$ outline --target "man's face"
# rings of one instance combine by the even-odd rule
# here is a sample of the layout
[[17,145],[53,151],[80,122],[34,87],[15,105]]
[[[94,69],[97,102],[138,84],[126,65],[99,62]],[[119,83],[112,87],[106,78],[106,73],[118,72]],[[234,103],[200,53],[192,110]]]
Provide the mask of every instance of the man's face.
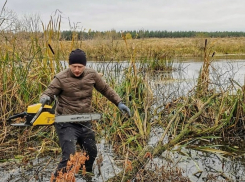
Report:
[[77,77],[79,77],[83,72],[86,66],[85,66],[81,64],[73,64],[69,65],[70,68],[72,73]]

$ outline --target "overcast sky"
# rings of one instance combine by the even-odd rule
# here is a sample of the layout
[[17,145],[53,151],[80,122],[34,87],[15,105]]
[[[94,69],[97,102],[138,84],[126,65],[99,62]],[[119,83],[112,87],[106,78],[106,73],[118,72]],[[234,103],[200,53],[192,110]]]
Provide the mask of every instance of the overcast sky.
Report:
[[[15,12],[18,16],[27,15],[32,15],[39,14],[42,20],[46,24],[58,9],[61,13],[62,17],[62,21],[61,30],[70,30],[69,25],[69,20],[73,25],[76,24],[79,26],[79,30],[84,29],[88,30],[89,29],[102,31],[114,29],[118,31],[123,30],[156,30],[179,31],[245,31],[245,0],[8,0],[6,6],[7,9]],[[1,0],[0,4],[1,9],[5,1],[6,0]]]

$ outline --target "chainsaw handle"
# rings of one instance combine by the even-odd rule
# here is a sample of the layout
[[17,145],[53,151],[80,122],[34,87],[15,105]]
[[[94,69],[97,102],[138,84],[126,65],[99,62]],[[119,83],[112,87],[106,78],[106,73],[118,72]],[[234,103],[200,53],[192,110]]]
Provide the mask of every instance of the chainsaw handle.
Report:
[[9,117],[7,121],[11,121],[13,119],[21,117],[22,118],[26,116],[27,114],[27,112],[24,112],[17,114],[10,117]]
[[46,104],[46,102],[44,102],[43,104],[42,102],[41,108],[43,108]]

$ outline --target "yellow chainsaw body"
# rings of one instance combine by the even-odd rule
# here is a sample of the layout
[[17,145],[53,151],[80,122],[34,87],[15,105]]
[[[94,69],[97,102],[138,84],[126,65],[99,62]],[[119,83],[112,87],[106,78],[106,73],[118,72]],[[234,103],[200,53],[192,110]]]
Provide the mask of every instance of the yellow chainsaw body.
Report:
[[[55,114],[51,112],[52,108],[52,106],[48,105],[44,105],[43,109],[42,107],[42,111],[39,115],[34,121],[32,124],[33,126],[38,125],[52,125],[54,123],[55,119]],[[33,116],[38,112],[42,105],[43,104],[39,103],[37,104],[36,104],[28,106],[27,110],[27,114],[29,115],[33,115]]]
[[14,119],[20,118],[25,119],[25,123],[14,123],[10,125],[15,126],[45,126],[54,124],[56,122],[86,122],[94,120],[99,120],[101,117],[101,115],[97,113],[87,113],[72,115],[67,115],[59,116],[55,117],[55,106],[57,105],[52,106],[39,103],[35,104],[34,104],[27,107],[27,111],[13,115],[14,116],[9,117],[8,121],[10,122]]
[[55,119],[55,115],[53,114],[51,114],[47,112],[43,112],[43,114],[42,112],[38,118],[37,118],[33,124],[33,126],[38,125],[52,125],[54,123]]

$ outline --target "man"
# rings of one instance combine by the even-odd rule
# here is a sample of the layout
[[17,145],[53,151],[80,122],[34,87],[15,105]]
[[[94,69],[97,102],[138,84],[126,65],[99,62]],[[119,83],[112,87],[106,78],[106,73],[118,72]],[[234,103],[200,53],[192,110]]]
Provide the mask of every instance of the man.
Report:
[[[101,77],[95,70],[86,67],[86,62],[87,62],[85,53],[81,49],[76,49],[71,52],[69,56],[69,68],[64,70],[57,74],[51,82],[47,89],[45,90],[40,98],[40,103],[46,103],[54,100],[54,96],[58,96],[57,97],[56,115],[60,115],[84,113],[89,113],[93,112],[91,105],[92,93],[93,87],[102,94],[119,108],[122,112],[127,112],[130,117],[130,111],[128,107],[124,105],[121,101],[122,100],[119,96]],[[55,127],[57,134],[59,138],[59,143],[62,150],[62,159],[58,166],[56,171],[58,171],[65,168],[71,154],[75,154],[76,144],[77,142],[82,149],[86,150],[89,156],[89,160],[85,164],[87,172],[92,172],[93,163],[97,155],[97,151],[94,131],[92,130],[90,121],[85,123],[55,123]]]

